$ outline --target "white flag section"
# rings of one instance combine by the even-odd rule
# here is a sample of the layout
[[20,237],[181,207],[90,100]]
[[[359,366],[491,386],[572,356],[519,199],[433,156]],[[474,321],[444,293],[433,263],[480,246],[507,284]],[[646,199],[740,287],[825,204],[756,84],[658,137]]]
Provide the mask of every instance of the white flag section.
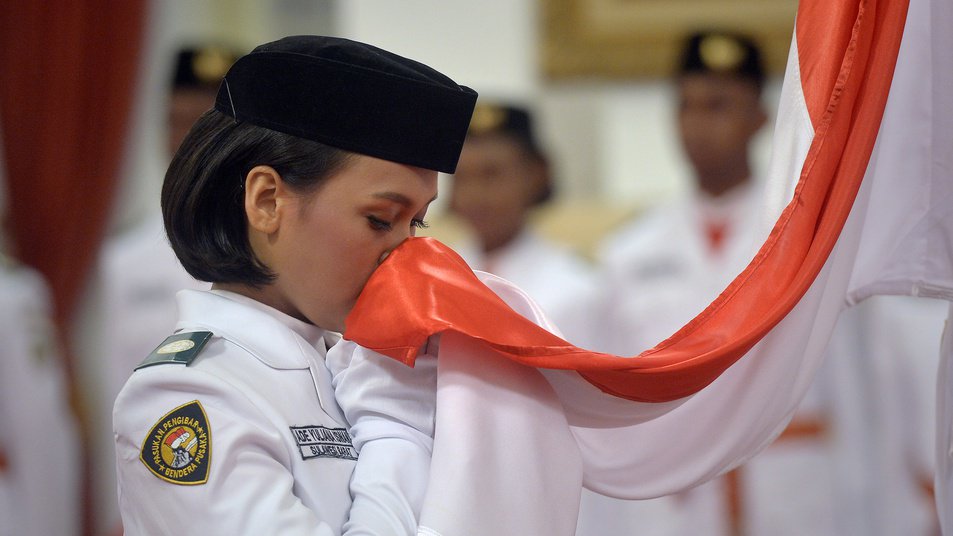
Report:
[[850,283],[849,302],[854,303],[875,294],[923,296],[953,300],[953,158],[953,35],[953,2],[938,0],[911,0],[895,73],[882,124],[865,180],[873,185],[863,225],[863,234]]
[[[573,535],[582,486],[618,498],[646,498],[675,492],[709,479],[750,458],[781,432],[814,376],[839,313],[848,304],[878,293],[924,295],[953,299],[953,53],[953,3],[946,0],[910,0],[895,76],[866,174],[846,224],[823,269],[795,308],[739,361],[708,387],[688,399],[665,404],[636,403],[609,397],[570,371],[542,371],[518,365],[457,334],[443,335],[438,362],[437,422],[429,486],[421,515],[421,534],[451,536],[479,534]],[[764,205],[777,211],[789,201],[818,126],[806,88],[817,83],[798,61],[810,44],[794,41],[779,108],[771,187]],[[953,470],[951,446],[953,408],[953,343],[948,336],[940,375],[937,500],[944,530],[953,534]],[[813,32],[797,33],[800,38],[823,31],[832,12],[852,11],[858,18],[887,16],[892,12],[876,2],[802,2],[797,26],[814,25]],[[517,310],[546,326],[547,322],[521,292],[491,277],[484,281]],[[845,151],[843,161],[867,157]],[[844,128],[872,128],[861,121]],[[860,39],[852,47],[868,46]]]

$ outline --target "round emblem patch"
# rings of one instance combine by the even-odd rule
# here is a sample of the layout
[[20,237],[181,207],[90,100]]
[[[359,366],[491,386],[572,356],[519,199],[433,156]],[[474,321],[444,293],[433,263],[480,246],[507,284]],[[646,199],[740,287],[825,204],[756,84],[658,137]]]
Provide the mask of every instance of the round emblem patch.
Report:
[[198,401],[194,400],[171,411],[158,420],[143,442],[139,459],[153,474],[161,479],[175,484],[188,485],[204,484],[208,479],[211,451],[211,435],[204,409]]
[[188,339],[180,340],[169,343],[156,350],[156,354],[170,354],[177,353],[191,349],[195,346],[195,342]]

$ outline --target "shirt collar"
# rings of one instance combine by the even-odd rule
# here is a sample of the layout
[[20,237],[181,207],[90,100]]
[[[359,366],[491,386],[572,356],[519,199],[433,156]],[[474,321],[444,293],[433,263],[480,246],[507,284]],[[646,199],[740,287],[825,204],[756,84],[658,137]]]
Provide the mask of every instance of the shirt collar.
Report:
[[175,330],[204,328],[237,344],[271,367],[279,369],[297,369],[308,368],[310,364],[305,356],[316,351],[324,358],[327,348],[324,339],[327,333],[324,329],[299,320],[248,297],[232,292],[220,290],[201,291],[183,290],[177,294],[180,317]]
[[751,179],[734,187],[718,196],[712,196],[699,188],[694,191],[694,199],[699,212],[704,220],[717,220],[724,221],[737,219],[747,211],[751,202],[752,195],[756,191],[755,180]]

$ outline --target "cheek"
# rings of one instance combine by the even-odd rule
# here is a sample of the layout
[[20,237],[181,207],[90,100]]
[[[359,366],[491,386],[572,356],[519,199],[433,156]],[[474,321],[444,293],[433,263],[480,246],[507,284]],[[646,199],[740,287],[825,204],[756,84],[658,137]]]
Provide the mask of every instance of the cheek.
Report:
[[293,298],[311,320],[322,327],[338,330],[343,329],[344,319],[353,307],[368,278],[376,267],[380,255],[370,255],[365,245],[342,239],[337,235],[332,241],[319,240],[312,243],[309,255],[299,257],[301,261],[296,265],[297,287],[291,290],[297,297]]
[[374,239],[374,234],[367,230],[360,229],[361,221],[353,232],[349,233],[343,232],[335,236],[333,241],[329,243],[324,255],[322,262],[326,267],[326,293],[335,296],[336,300],[348,302],[353,301],[360,292],[372,272],[376,269],[379,260],[386,248]]

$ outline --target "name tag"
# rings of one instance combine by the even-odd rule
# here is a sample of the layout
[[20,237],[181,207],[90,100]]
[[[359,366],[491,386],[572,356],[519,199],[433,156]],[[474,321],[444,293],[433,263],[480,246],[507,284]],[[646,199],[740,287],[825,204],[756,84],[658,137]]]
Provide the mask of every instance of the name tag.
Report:
[[332,458],[352,460],[357,460],[357,453],[348,430],[341,428],[330,428],[322,426],[292,426],[290,429],[303,460],[315,458]]

